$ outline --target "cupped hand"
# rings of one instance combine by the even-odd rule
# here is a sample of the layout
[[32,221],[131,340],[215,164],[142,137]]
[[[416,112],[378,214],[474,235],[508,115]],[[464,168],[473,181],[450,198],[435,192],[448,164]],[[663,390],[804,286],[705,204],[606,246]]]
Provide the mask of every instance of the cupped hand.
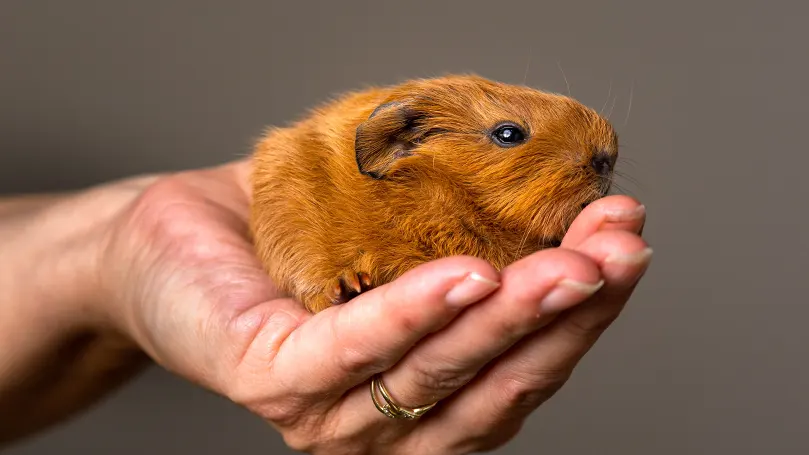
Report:
[[[525,418],[563,385],[579,361],[619,313],[648,265],[651,251],[639,235],[646,217],[642,205],[628,197],[610,196],[592,204],[579,216],[559,248],[543,250],[498,272],[483,261],[469,257],[446,258],[415,268],[396,281],[368,292],[343,305],[312,315],[294,300],[284,297],[268,279],[252,251],[247,224],[249,162],[239,162],[216,168],[184,172],[144,182],[139,198],[112,223],[102,240],[104,253],[98,277],[104,288],[106,321],[128,335],[162,367],[241,404],[274,426],[293,449],[318,454],[449,454],[491,450],[515,437]],[[397,404],[410,407],[439,402],[435,407],[416,420],[389,419],[372,402],[369,381],[377,374]]]

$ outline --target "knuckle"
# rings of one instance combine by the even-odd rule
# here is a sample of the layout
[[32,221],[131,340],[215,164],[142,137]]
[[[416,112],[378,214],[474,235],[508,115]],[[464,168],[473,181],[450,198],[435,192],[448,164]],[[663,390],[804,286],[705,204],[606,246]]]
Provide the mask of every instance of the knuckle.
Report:
[[346,455],[360,453],[368,453],[367,433],[359,431],[357,426],[352,424],[346,425],[335,415],[326,414],[314,416],[290,426],[281,429],[282,436],[285,444],[295,452],[304,453],[327,453],[331,455]]
[[382,297],[383,311],[388,311],[392,321],[396,328],[404,333],[418,333],[424,331],[424,316],[417,311],[414,311],[414,306],[400,303],[389,297],[391,289],[387,287]]
[[331,324],[331,328],[333,335],[333,339],[340,340],[338,345],[334,345],[334,361],[339,369],[346,374],[353,374],[365,372],[370,372],[380,366],[381,361],[380,356],[375,353],[373,347],[373,343],[364,343],[356,335],[351,333],[347,328],[353,327],[350,321],[351,316],[350,312],[343,312],[338,318],[332,318]]
[[[283,310],[269,311],[254,311],[248,310],[231,316],[226,323],[228,338],[232,339],[236,358],[236,364],[232,371],[239,371],[244,368],[256,369],[263,368],[272,364],[282,344],[287,341],[294,338],[294,332],[302,322],[300,317]],[[266,334],[270,330],[275,336],[271,343],[267,343]],[[221,326],[219,319],[215,319],[209,323]]]
[[281,432],[283,440],[286,446],[295,452],[306,453],[310,453],[315,445],[314,442],[311,431],[300,431],[303,429],[296,429],[295,431]]
[[262,394],[258,395],[254,393],[246,394],[235,398],[228,396],[234,403],[245,408],[245,409],[280,428],[293,428],[300,427],[304,420],[310,407],[305,399],[287,392],[278,392],[270,394]]
[[277,404],[268,404],[261,406],[251,406],[253,412],[259,415],[264,419],[280,427],[288,428],[296,426],[300,420],[305,408],[299,403],[296,404],[290,403]]
[[162,178],[153,183],[142,192],[135,205],[139,212],[145,217],[155,221],[164,220],[165,209],[170,208],[172,202],[188,193],[188,189],[182,181],[173,176]]
[[406,333],[411,333],[420,332],[423,330],[421,316],[412,311],[405,310],[397,312],[395,320],[399,329]]
[[127,224],[133,232],[131,234],[136,236],[140,234],[151,238],[158,237],[170,237],[179,234],[186,234],[193,231],[194,226],[189,220],[190,216],[185,197],[189,193],[185,184],[175,177],[164,177],[153,183],[142,192],[129,211],[129,218]]
[[540,405],[558,391],[567,381],[570,375],[569,371],[553,370],[549,370],[531,374],[530,377],[509,378],[503,381],[499,393],[504,406],[509,412],[520,411],[521,414],[529,412]]
[[278,400],[284,403],[278,406],[269,401],[262,406],[249,408],[250,410],[272,424],[281,434],[286,445],[297,452],[310,453],[315,449],[319,449],[324,446],[335,445],[349,445],[351,435],[342,434],[338,431],[339,421],[332,412],[313,412],[310,402],[298,399],[293,402],[289,400]]
[[516,305],[515,311],[508,311],[501,315],[496,315],[491,318],[492,324],[491,332],[486,334],[494,339],[516,341],[526,334],[532,331],[543,320],[537,316],[536,304],[529,300],[521,304]]
[[248,410],[252,413],[280,428],[297,428],[306,423],[306,418],[311,414],[311,400],[286,386],[281,386],[276,390],[269,392],[257,391],[256,382],[252,381],[237,380],[235,386],[231,386],[231,392],[224,395],[232,402]]
[[344,347],[339,352],[337,358],[339,367],[343,372],[353,374],[360,372],[369,372],[377,369],[381,361],[367,349],[364,348],[358,349],[354,347]]
[[546,390],[542,388],[538,388],[534,389],[526,387],[521,383],[517,381],[511,381],[504,384],[500,392],[501,398],[505,408],[512,412],[517,411],[523,412],[531,410],[543,401],[548,394]]
[[575,337],[587,340],[593,340],[606,330],[616,319],[619,314],[612,312],[607,315],[602,313],[589,312],[582,314],[572,314],[563,321],[561,325],[566,332]]
[[458,443],[456,448],[458,453],[486,453],[494,451],[501,448],[518,435],[524,425],[524,419],[515,419],[505,422],[499,422],[489,427],[475,428],[470,428],[470,433],[468,437]]
[[442,394],[455,391],[461,388],[474,378],[475,373],[467,370],[451,362],[431,362],[419,361],[412,368],[412,383],[416,388],[427,391],[428,395],[436,393]]

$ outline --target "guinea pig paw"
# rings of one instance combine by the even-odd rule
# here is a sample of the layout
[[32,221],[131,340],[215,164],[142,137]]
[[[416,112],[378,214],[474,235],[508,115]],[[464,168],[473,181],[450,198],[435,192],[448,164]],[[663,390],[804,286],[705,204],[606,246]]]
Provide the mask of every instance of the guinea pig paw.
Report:
[[372,285],[370,275],[364,272],[345,271],[340,277],[338,277],[328,289],[327,293],[333,305],[337,305],[344,304],[360,294],[371,289]]

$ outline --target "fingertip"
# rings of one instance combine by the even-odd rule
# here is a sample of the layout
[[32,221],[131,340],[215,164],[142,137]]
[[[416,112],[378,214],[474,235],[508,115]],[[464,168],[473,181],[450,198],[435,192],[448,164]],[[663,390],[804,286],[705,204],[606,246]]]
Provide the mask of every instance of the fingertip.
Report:
[[630,209],[643,204],[637,199],[628,195],[610,195],[601,198],[595,201],[588,206],[586,210],[592,207],[598,210],[600,210],[605,207],[620,208]]
[[422,264],[403,274],[402,279],[406,276],[428,276],[431,280],[442,281],[456,281],[471,275],[493,282],[499,282],[501,277],[499,272],[490,264],[484,260],[473,256],[457,255],[459,256],[444,257]]
[[[503,286],[510,288],[516,299],[528,301],[536,301],[547,297],[552,290],[564,288],[564,302],[545,305],[546,309],[573,305],[580,300],[577,296],[586,297],[588,293],[595,292],[603,285],[601,272],[599,266],[588,256],[577,251],[563,248],[555,248],[540,251],[518,261],[505,269],[502,275]],[[561,299],[552,298],[556,301]]]
[[472,304],[497,289],[501,282],[501,275],[492,265],[481,259],[470,256],[454,256],[437,259],[420,265],[406,272],[396,280],[388,284],[391,288],[390,295],[398,301],[405,300],[442,300],[451,307],[462,307]]
[[462,308],[479,301],[485,297],[492,293],[500,287],[500,282],[485,277],[476,272],[470,272],[464,279],[454,284],[452,288],[445,294],[445,303],[451,307]]
[[577,249],[582,253],[590,257],[598,264],[611,286],[631,286],[643,275],[650,265],[654,251],[645,240],[638,235],[624,231],[612,230],[595,233]]
[[[575,250],[563,248],[551,248],[540,251],[518,261],[507,268],[512,275],[514,269],[528,269],[532,275],[571,279],[582,282],[596,282],[601,278],[598,266],[590,257]],[[503,279],[505,282],[505,269]]]
[[624,231],[605,231],[596,233],[576,250],[598,262],[602,262],[609,257],[619,257],[625,255],[635,254],[650,248],[648,243],[639,235]]

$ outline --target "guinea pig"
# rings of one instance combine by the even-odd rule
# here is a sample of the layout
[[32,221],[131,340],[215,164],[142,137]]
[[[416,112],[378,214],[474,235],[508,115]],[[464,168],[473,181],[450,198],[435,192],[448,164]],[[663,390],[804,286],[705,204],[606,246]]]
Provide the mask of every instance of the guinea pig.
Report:
[[256,143],[252,156],[250,229],[256,252],[267,273],[280,289],[314,313],[345,302],[368,290],[391,281],[418,265],[441,257],[464,255],[479,257],[498,269],[540,249],[558,246],[567,229],[582,208],[609,192],[618,152],[618,135],[606,119],[573,98],[528,87],[497,82],[475,75],[449,75],[444,77],[413,79],[396,85],[370,88],[341,95],[288,126],[267,129]]

